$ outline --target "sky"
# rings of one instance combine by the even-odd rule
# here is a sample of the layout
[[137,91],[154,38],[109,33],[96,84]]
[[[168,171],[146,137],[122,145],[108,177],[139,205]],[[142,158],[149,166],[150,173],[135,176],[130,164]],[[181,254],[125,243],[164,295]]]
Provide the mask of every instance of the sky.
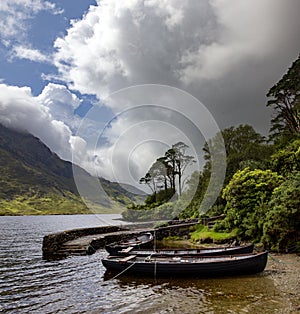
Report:
[[299,54],[300,4],[299,0],[130,0],[87,0],[83,1],[65,0],[1,0],[0,7],[0,122],[6,126],[30,133],[39,138],[62,159],[71,160],[91,173],[114,181],[130,183],[137,186],[139,178],[145,174],[153,162],[175,143],[182,141],[189,145],[189,152],[197,157],[197,168],[203,164],[202,144],[220,130],[228,127],[249,124],[258,132],[267,136],[273,111],[266,107],[266,93],[279,80]]

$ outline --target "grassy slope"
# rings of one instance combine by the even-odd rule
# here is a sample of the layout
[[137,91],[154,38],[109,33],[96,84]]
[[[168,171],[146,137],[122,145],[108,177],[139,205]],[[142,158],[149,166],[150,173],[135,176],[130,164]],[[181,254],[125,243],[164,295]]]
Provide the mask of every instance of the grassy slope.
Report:
[[227,242],[236,238],[236,230],[234,230],[230,233],[225,233],[217,232],[207,229],[209,228],[200,224],[196,227],[196,230],[192,233],[191,234],[190,238],[193,242],[198,243],[196,242],[202,243],[209,242],[218,243],[222,243]]
[[[103,186],[110,198],[104,199],[97,204],[87,207],[78,194],[73,178],[72,164],[62,160],[55,154],[50,151],[41,141],[29,134],[20,133],[7,129],[0,125],[0,215],[25,215],[48,214],[76,214],[99,213],[120,213],[122,210],[121,204],[127,205],[136,197],[129,193],[123,194],[120,188],[106,180]],[[82,178],[88,180],[89,174],[81,170]]]

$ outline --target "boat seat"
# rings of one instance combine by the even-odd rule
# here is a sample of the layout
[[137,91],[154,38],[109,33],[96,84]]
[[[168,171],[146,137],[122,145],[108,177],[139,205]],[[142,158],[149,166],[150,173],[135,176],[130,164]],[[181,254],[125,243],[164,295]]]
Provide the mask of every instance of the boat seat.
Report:
[[127,253],[131,251],[134,247],[130,246],[126,248],[121,250],[122,253]]
[[119,260],[120,263],[124,263],[131,260],[136,258],[136,255],[130,255],[126,257]]

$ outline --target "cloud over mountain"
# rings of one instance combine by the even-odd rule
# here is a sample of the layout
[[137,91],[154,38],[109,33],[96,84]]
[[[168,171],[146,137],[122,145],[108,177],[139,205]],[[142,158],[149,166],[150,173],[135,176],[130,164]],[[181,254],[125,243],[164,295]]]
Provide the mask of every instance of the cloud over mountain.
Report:
[[[220,0],[98,0],[80,19],[72,20],[69,28],[56,39],[51,50],[51,58],[44,55],[32,45],[17,44],[14,49],[15,59],[24,61],[53,62],[58,72],[42,76],[51,82],[35,97],[29,87],[10,86],[2,82],[0,86],[0,122],[5,125],[27,130],[44,141],[49,147],[63,158],[70,159],[73,152],[73,160],[91,172],[113,179],[127,180],[131,175],[135,181],[142,175],[153,161],[174,143],[181,140],[191,144],[198,156],[202,144],[208,134],[212,135],[216,129],[241,124],[252,124],[259,132],[268,133],[271,111],[265,107],[267,90],[279,79],[299,53],[300,47],[299,36],[300,22],[298,15],[300,4],[299,0],[255,0],[251,1],[235,0],[228,1]],[[44,10],[57,14],[62,12],[54,2],[35,0],[30,2],[24,1],[3,2],[0,11],[6,24],[9,28],[2,32],[2,41],[5,46],[19,32],[27,27],[27,22],[35,14]],[[89,97],[94,94],[92,110],[84,118],[84,128],[80,129],[81,117],[75,114],[74,110],[83,103],[82,95]],[[19,12],[16,28],[11,20],[13,11]],[[111,114],[106,122],[101,107],[107,109]],[[167,86],[185,91],[172,94]],[[196,116],[197,124],[199,135],[191,125]],[[211,129],[208,121],[214,121],[218,127]],[[200,101],[193,103],[193,96]],[[209,111],[213,119],[207,119]],[[147,105],[153,105],[151,111]],[[164,104],[168,109],[161,109]]]
[[[9,86],[5,84],[0,84],[0,123],[7,127],[13,128],[22,131],[28,132],[41,139],[50,149],[58,154],[61,158],[70,160],[72,155],[70,140],[74,141],[72,133],[69,127],[65,124],[64,119],[56,119],[51,113],[51,108],[49,108],[45,96],[50,89],[54,87],[53,85],[46,87],[42,94],[38,97],[33,96],[29,87],[25,87]],[[68,99],[69,95],[69,91],[61,87],[61,93],[60,104],[69,105]],[[57,105],[57,100],[54,96],[51,101],[53,105]],[[64,92],[66,99],[66,103],[63,103],[63,96]],[[56,114],[61,117],[57,109]]]

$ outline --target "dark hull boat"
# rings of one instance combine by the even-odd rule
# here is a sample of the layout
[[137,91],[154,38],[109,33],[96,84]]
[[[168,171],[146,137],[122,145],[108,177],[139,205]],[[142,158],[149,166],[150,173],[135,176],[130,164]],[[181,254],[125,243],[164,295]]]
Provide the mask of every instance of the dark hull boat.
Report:
[[123,250],[125,253],[126,249],[133,248],[138,248],[136,249],[142,248],[152,243],[153,239],[153,235],[149,232],[147,232],[135,237],[122,241],[109,244],[105,246],[106,251],[111,255],[118,255],[118,251],[119,252]]
[[125,257],[118,256],[118,257],[109,256],[108,258],[102,259],[102,264],[109,270],[121,273],[122,272],[127,274],[169,277],[189,276],[198,277],[223,276],[228,276],[259,273],[264,270],[267,262],[268,252],[267,251],[260,253],[255,253],[229,256],[201,257],[187,257],[183,258],[179,257],[155,257],[145,258],[132,255]]
[[196,249],[161,249],[157,250],[143,249],[137,249],[133,247],[129,247],[119,251],[115,252],[111,255],[123,255],[121,256],[134,255],[143,257],[152,256],[152,257],[159,256],[190,256],[188,255],[197,256],[211,256],[224,255],[241,254],[252,253],[254,248],[253,243],[248,245],[241,246],[221,247],[210,248]]

